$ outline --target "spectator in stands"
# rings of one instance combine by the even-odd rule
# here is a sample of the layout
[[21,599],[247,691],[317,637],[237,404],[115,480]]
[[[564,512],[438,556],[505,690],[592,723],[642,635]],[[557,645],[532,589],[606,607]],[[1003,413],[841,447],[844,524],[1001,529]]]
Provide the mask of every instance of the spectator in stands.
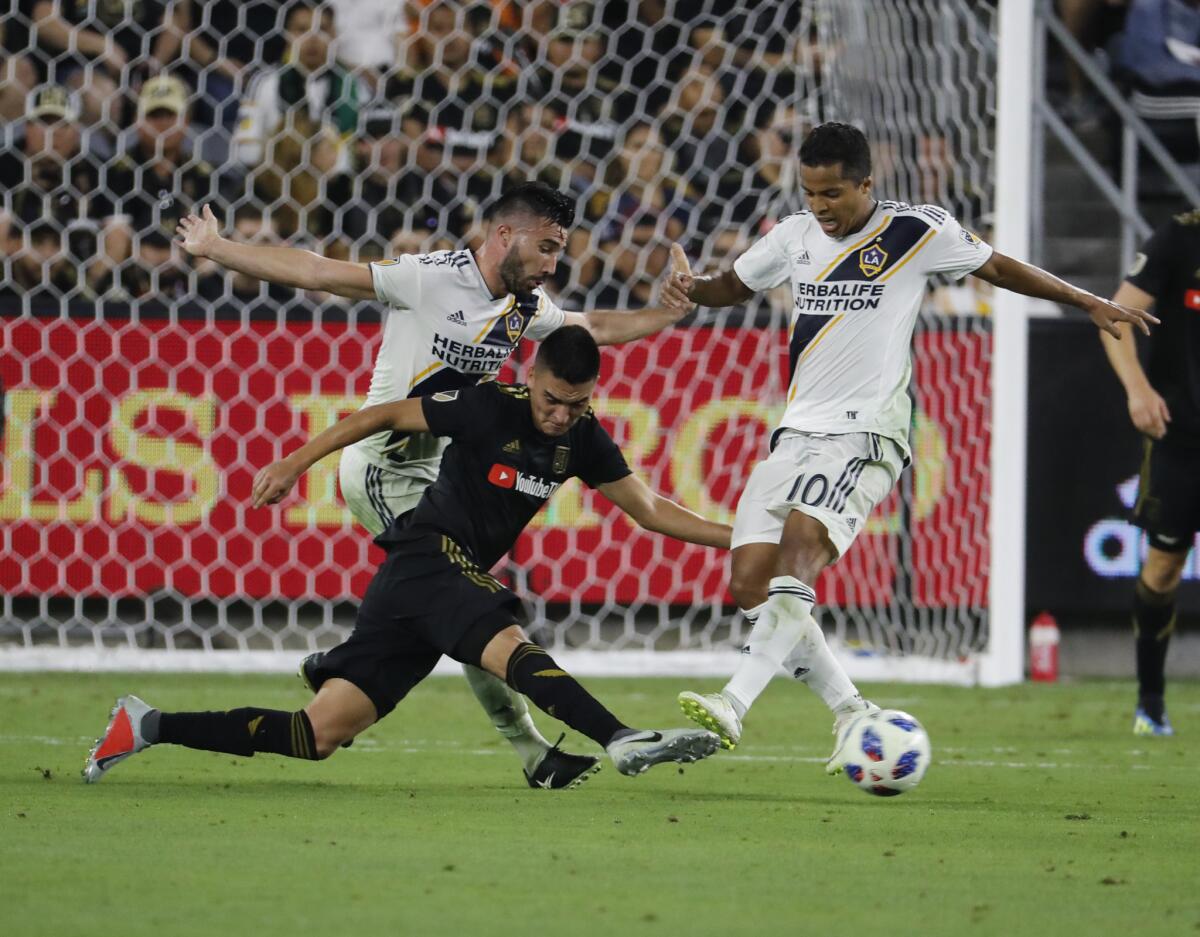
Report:
[[707,203],[722,196],[721,177],[737,168],[740,128],[729,123],[725,102],[725,92],[714,76],[701,66],[688,70],[674,86],[669,102],[660,114],[664,139],[672,151],[676,165],[694,196]]
[[286,9],[275,0],[175,0],[187,25],[187,59],[175,73],[186,78],[196,90],[192,118],[195,126],[212,130],[198,134],[197,147],[209,162],[222,166],[228,160],[242,97],[252,78],[262,68],[278,66],[282,62],[286,44],[281,20]]
[[547,40],[544,64],[536,73],[536,84],[530,91],[552,114],[556,132],[554,157],[568,166],[571,175],[594,181],[598,171],[613,151],[623,120],[635,112],[636,93],[621,92],[615,82],[601,71],[600,66],[607,52],[608,36],[591,2],[572,1],[561,7],[559,23]]
[[336,34],[332,8],[315,0],[295,0],[286,10],[285,31],[289,47],[288,61],[282,66],[262,72],[251,84],[249,96],[243,103],[235,143],[235,159],[252,170],[250,174],[257,195],[275,205],[275,218],[283,235],[290,237],[300,232],[326,239],[331,235],[331,217],[326,188],[335,175],[350,170],[350,136],[357,128],[359,105],[364,96],[361,82],[335,60],[333,49]]
[[219,180],[212,167],[193,156],[189,138],[188,89],[179,78],[163,75],[145,82],[138,99],[134,143],[115,161],[107,177],[106,194],[111,203],[109,250],[117,262],[132,258],[132,264],[122,271],[120,287],[133,296],[141,296],[151,289],[155,269],[165,263],[164,274],[172,287],[177,283],[182,269],[170,246],[180,219],[206,202],[220,210]]
[[26,35],[18,36],[10,21],[0,19],[0,120],[14,122],[19,120],[23,115],[28,94],[38,82],[38,74],[33,61],[25,51],[27,44],[27,29],[18,30]]
[[[197,264],[197,293],[201,298],[214,304],[218,311],[225,305],[232,311],[244,312],[252,317],[259,313],[274,317],[280,305],[295,300],[295,290],[222,268],[207,259]],[[281,241],[278,231],[269,216],[258,206],[244,205],[235,210],[232,240],[251,244],[279,245]]]
[[72,96],[60,85],[43,85],[29,96],[25,121],[18,131],[17,149],[0,154],[0,195],[5,209],[16,224],[25,227],[44,220],[54,224],[64,240],[68,254],[76,264],[88,265],[87,280],[93,286],[107,276],[113,261],[105,249],[102,236],[103,222],[106,217],[103,204],[98,198],[97,167],[82,149],[78,112]]
[[377,260],[386,256],[389,242],[396,232],[411,229],[407,200],[414,194],[403,173],[408,157],[408,142],[402,128],[401,112],[393,108],[381,107],[363,112],[362,131],[355,139],[351,173],[338,177],[332,200],[335,207],[335,225],[348,242],[352,258],[358,261]]
[[336,60],[334,53],[336,31],[332,7],[318,0],[293,0],[286,8],[284,31],[288,47],[287,61],[281,66],[264,70],[252,83],[239,115],[235,157],[245,165],[256,166],[269,159],[271,146],[281,136],[297,136],[303,139],[319,134],[328,138],[333,145],[341,168],[348,167],[348,152],[344,144],[356,128],[360,103],[364,97],[362,84]]
[[1166,97],[1195,97],[1200,94],[1200,3],[1195,0],[1132,0],[1123,31],[1116,46],[1115,63],[1138,91],[1148,95]]
[[136,3],[96,3],[89,0],[36,0],[31,9],[31,36],[46,64],[48,77],[82,93],[83,121],[89,126],[102,122],[109,127],[121,126],[125,92],[144,74],[154,74],[175,60],[188,27],[180,5],[162,0],[140,0]]
[[671,153],[664,148],[658,132],[648,123],[636,123],[625,134],[618,157],[611,162],[606,181],[612,194],[599,199],[605,202],[593,234],[593,243],[598,244],[598,255],[581,259],[579,279],[583,285],[594,281],[597,264],[604,263],[601,304],[618,295],[623,302],[650,304],[656,278],[667,267],[669,244],[685,239],[691,230],[695,205],[687,199],[674,175]]
[[614,38],[603,66],[608,77],[620,86],[635,89],[641,96],[641,110],[644,115],[659,112],[669,99],[673,82],[691,61],[681,21],[668,7],[668,0],[610,0],[603,4],[602,19]]
[[338,58],[374,92],[380,85],[382,76],[391,71],[397,60],[397,48],[407,36],[409,27],[402,0],[331,0],[338,28]]
[[44,298],[55,302],[70,294],[77,286],[77,266],[65,252],[61,232],[55,224],[48,222],[36,222],[26,227],[7,225],[0,226],[0,248],[10,261],[7,273],[0,267],[0,297],[28,296],[32,299]]

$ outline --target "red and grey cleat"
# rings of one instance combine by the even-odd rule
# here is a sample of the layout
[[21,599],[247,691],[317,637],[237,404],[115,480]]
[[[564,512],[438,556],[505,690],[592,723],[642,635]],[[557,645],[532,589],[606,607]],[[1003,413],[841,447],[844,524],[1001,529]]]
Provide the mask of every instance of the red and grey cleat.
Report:
[[150,746],[142,735],[142,722],[146,715],[155,710],[134,695],[128,695],[118,699],[104,733],[97,741],[89,753],[82,772],[85,783],[96,783],[116,764]]

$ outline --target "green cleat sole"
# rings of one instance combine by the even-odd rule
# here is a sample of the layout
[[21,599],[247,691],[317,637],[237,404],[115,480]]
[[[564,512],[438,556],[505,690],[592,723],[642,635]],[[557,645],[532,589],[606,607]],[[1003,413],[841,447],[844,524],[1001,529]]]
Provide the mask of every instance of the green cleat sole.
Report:
[[701,706],[692,700],[679,700],[682,712],[692,721],[704,728],[715,733],[719,737],[721,747],[727,750],[733,750],[737,743],[732,740],[717,721]]

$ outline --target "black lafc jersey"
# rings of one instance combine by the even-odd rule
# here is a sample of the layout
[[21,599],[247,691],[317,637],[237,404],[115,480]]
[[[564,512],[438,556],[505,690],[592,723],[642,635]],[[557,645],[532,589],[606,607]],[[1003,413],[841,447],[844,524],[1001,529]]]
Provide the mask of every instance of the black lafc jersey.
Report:
[[1151,385],[1165,400],[1172,418],[1168,426],[1167,440],[1200,447],[1200,210],[1175,216],[1158,230],[1138,255],[1126,281],[1155,297],[1155,313],[1162,323],[1152,329],[1147,375]]
[[619,480],[631,473],[618,447],[590,409],[564,436],[545,436],[534,427],[528,387],[490,382],[475,387],[438,393],[422,398],[422,408],[432,434],[452,439],[443,456],[437,479],[425,492],[406,525],[398,520],[376,540],[382,544],[403,542],[406,532],[438,531],[456,541],[482,569],[488,569],[509,550],[538,510],[568,478],[577,477],[592,487]]

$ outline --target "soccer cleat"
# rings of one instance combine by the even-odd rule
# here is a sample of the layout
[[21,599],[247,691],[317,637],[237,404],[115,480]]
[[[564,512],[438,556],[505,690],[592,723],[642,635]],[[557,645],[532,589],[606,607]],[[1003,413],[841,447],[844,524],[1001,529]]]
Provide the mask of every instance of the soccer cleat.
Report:
[[[297,674],[310,692],[316,695],[324,681],[319,679],[316,672],[325,656],[325,652],[319,651],[306,656],[301,662]],[[350,748],[353,744],[354,739],[349,739],[341,743],[340,748]]]
[[860,710],[853,710],[836,717],[833,730],[836,739],[834,750],[826,763],[825,770],[828,775],[836,775],[841,773],[846,763],[848,754],[843,750],[850,734],[849,730],[860,716],[866,713],[879,710],[879,706],[869,701],[864,701],[864,708]]
[[1161,721],[1154,720],[1140,705],[1135,712],[1133,731],[1135,735],[1144,736],[1156,736],[1165,737],[1174,735],[1174,731],[1164,710]]
[[648,730],[635,732],[609,744],[607,751],[617,771],[624,775],[635,776],[644,772],[654,765],[666,762],[688,763],[698,761],[715,753],[720,746],[720,738],[714,733],[706,730],[690,729],[674,729],[670,730]]
[[545,752],[534,767],[532,772],[524,771],[527,782],[531,788],[554,789],[571,789],[579,787],[592,775],[598,772],[601,766],[599,757],[575,754],[562,751],[559,746],[565,736],[560,736],[557,742]]
[[135,696],[129,695],[118,699],[111,713],[109,722],[103,734],[96,742],[89,753],[82,772],[83,779],[88,783],[96,783],[118,763],[150,746],[141,733],[142,721],[147,713],[154,712],[153,708]]
[[699,694],[689,691],[684,691],[678,695],[677,699],[684,714],[693,721],[718,735],[722,747],[731,750],[739,743],[742,729],[740,719],[729,700],[722,693],[706,694]]

